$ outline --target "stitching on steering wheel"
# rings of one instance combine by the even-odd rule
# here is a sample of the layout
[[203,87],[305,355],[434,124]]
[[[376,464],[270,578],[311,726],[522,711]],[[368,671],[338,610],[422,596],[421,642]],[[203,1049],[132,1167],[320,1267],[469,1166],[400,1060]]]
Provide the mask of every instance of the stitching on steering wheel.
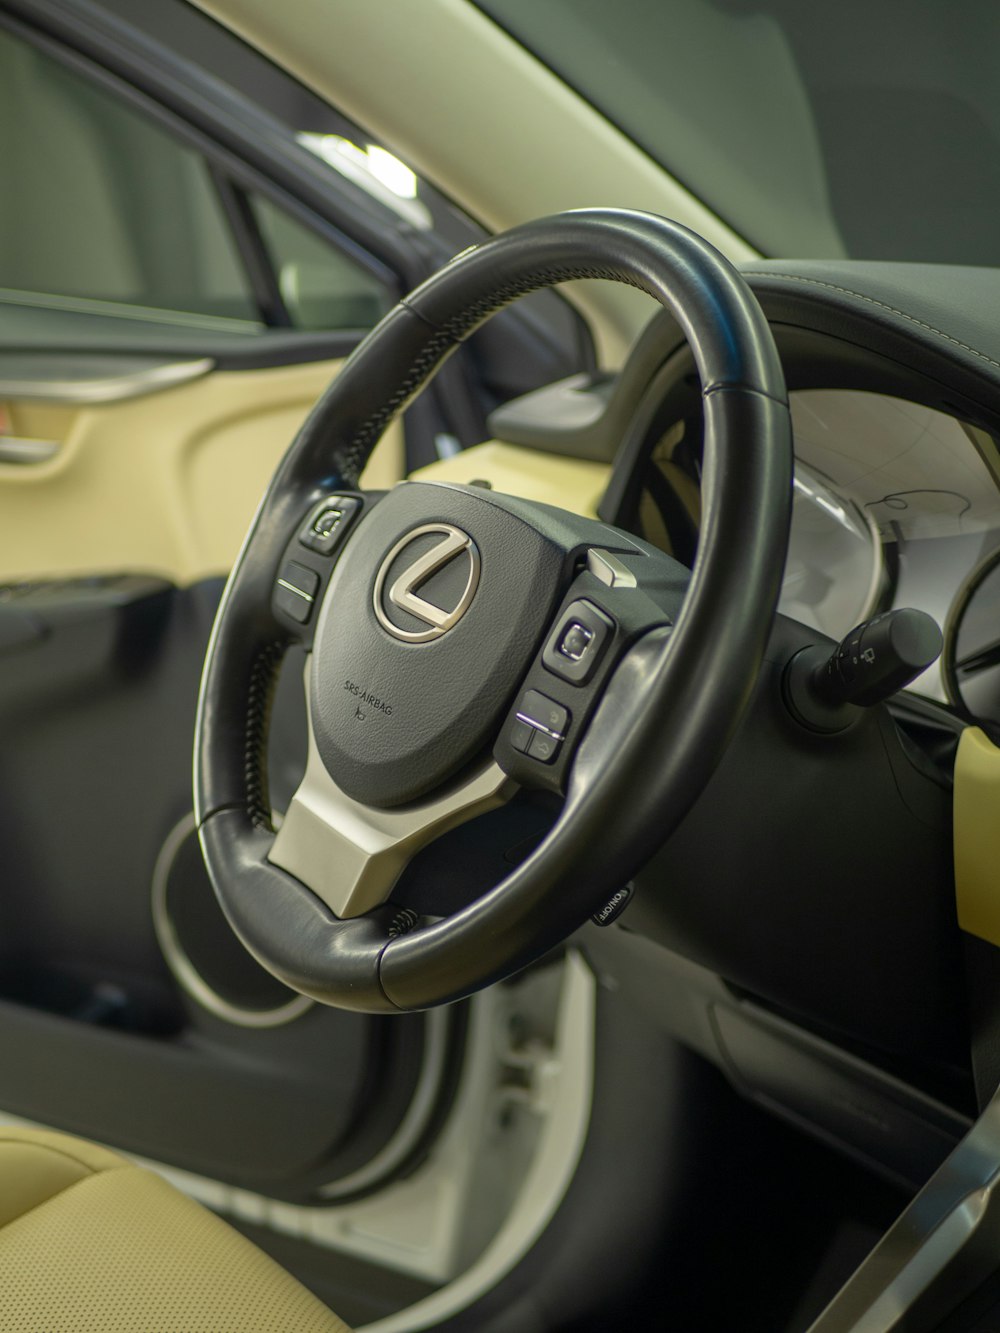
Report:
[[[345,451],[342,472],[346,482],[356,485],[372,448],[397,411],[423,382],[443,352],[478,323],[520,297],[560,281],[602,279],[621,282],[643,291],[648,290],[636,281],[622,278],[621,274],[610,269],[590,268],[551,269],[530,279],[497,289],[448,321],[426,345],[395,392],[380,409],[365,421]],[[405,299],[401,304],[412,310]]]
[[361,472],[377,440],[400,408],[421,384],[447,347],[454,339],[446,330],[442,330],[430,340],[412,364],[408,373],[395,392],[380,409],[366,420],[345,452],[341,471],[346,483],[352,487],[357,486]]
[[262,831],[273,832],[266,765],[266,748],[271,710],[277,678],[277,670],[288,646],[283,641],[275,640],[268,644],[257,654],[251,669],[247,695],[247,716],[244,746],[244,772],[247,813],[253,826]]

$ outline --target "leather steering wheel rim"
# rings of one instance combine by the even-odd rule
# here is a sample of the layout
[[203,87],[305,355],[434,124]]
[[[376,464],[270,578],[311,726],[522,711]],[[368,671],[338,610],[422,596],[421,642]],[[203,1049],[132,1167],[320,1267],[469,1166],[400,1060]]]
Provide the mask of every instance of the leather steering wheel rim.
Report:
[[[617,210],[585,210],[528,223],[459,256],[397,306],[366,338],[317,404],[275,474],[228,581],[210,640],[199,702],[195,751],[195,809],[203,855],[217,896],[235,932],[258,961],[291,987],[324,1003],[371,1013],[419,1009],[460,998],[527,965],[567,938],[610,898],[677,826],[713,772],[742,716],[756,681],[780,591],[791,512],[791,432],[782,370],[766,318],[742,278],[713,248],[687,229],[659,217]],[[342,920],[303,883],[267,860],[274,839],[267,796],[265,755],[269,702],[277,667],[291,638],[276,622],[269,601],[286,544],[308,511],[333,490],[356,487],[367,458],[389,422],[426,383],[449,353],[491,315],[520,296],[555,283],[584,278],[610,279],[638,287],[671,311],[690,344],[701,381],[705,429],[702,538],[686,598],[673,627],[646,634],[622,659],[575,754],[562,813],[543,843],[497,887],[453,915],[402,934],[391,904]]]

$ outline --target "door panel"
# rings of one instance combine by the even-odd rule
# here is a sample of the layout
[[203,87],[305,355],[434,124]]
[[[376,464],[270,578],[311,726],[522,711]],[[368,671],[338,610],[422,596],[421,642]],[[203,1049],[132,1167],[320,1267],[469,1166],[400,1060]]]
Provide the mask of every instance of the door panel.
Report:
[[[474,236],[435,230],[456,216],[429,192],[426,231],[319,161],[295,139],[300,129],[339,134],[308,98],[306,122],[276,118],[262,94],[277,72],[257,61],[249,101],[202,74],[203,43],[180,58],[83,6],[0,1],[0,123],[0,165],[12,188],[0,219],[0,982],[0,1111],[80,1133],[216,1180],[297,1202],[382,1187],[424,1153],[451,1093],[462,1044],[462,1013],[366,1018],[299,1003],[242,952],[220,914],[191,835],[190,751],[201,662],[222,587],[266,484],[310,408],[371,324],[393,301]],[[575,323],[551,319],[509,312],[445,367],[430,394],[382,439],[361,481],[373,490],[395,485],[409,466],[481,437],[487,409],[498,400],[579,366]],[[272,793],[278,810],[303,764],[302,655],[284,667],[272,719]]]
[[[154,573],[183,584],[228,571],[269,478],[313,402],[339,367],[338,361],[255,370],[222,371],[142,397],[91,405],[44,402],[44,385],[35,400],[19,399],[0,404],[0,461],[4,436],[58,443],[57,452],[36,462],[0,463],[0,581],[100,572],[140,571]],[[403,476],[403,432],[397,424],[386,434],[367,468],[363,484],[373,487],[389,486]]]
[[[162,849],[190,809],[191,744],[201,663],[222,584],[269,478],[313,402],[342,364],[339,359],[257,369],[212,371],[209,359],[195,378],[139,395],[118,354],[115,376],[86,381],[61,358],[36,357],[31,382],[6,380],[19,396],[0,400],[0,461],[5,439],[55,446],[36,461],[0,462],[0,884],[0,1108],[212,1177],[300,1201],[363,1164],[389,1140],[424,1072],[424,1020],[373,1020],[304,1005],[281,1027],[248,1027],[222,1020],[185,991],[167,965],[154,928],[151,895]],[[304,711],[300,661],[288,669],[275,707],[273,756],[276,800],[292,790],[303,762]],[[189,931],[214,934],[216,955],[233,947],[196,854],[175,872]],[[365,474],[366,485],[390,486],[403,475],[403,434],[398,424],[384,437]],[[288,1004],[257,966],[244,957],[242,975],[222,979],[251,996],[243,1014]],[[205,943],[195,935],[183,943],[202,966]]]
[[[154,927],[151,898],[161,850],[190,808],[191,737],[201,660],[222,584],[219,579],[179,589],[164,580],[122,576],[23,586],[0,602],[0,1062],[0,1109],[281,1198],[309,1199],[316,1189],[354,1171],[390,1140],[424,1071],[424,1018],[370,1018],[308,1005],[281,1026],[253,1028],[221,1020],[183,990],[166,964]],[[196,932],[187,947],[217,987],[226,968],[218,935],[206,969],[201,933],[213,928],[214,898],[193,842],[171,867],[178,929]],[[276,794],[281,802],[304,764],[301,661],[291,662],[274,707]],[[275,1005],[273,982],[245,957],[241,976],[222,979],[240,987],[242,1004],[257,1006],[245,967],[260,974],[260,1003]]]
[[[451,1014],[436,1024],[433,1043],[424,1017],[369,1018],[298,1003],[243,952],[221,917],[190,832],[192,739],[200,668],[221,589],[266,485],[309,409],[379,314],[427,270],[427,255],[367,198],[340,204],[318,167],[285,130],[201,80],[196,59],[156,84],[156,62],[114,40],[79,49],[96,17],[89,9],[45,34],[34,27],[37,7],[11,22],[0,0],[0,113],[0,167],[12,182],[0,219],[0,961],[0,1109],[275,1197],[306,1202],[341,1181],[373,1191],[421,1153],[451,1084]],[[301,654],[283,672],[272,720],[273,791],[279,808],[305,761]],[[369,488],[391,487],[405,472],[404,428],[393,425],[362,477]],[[429,444],[452,427],[438,403],[408,422],[410,449],[418,426]],[[185,981],[184,960],[205,985]]]

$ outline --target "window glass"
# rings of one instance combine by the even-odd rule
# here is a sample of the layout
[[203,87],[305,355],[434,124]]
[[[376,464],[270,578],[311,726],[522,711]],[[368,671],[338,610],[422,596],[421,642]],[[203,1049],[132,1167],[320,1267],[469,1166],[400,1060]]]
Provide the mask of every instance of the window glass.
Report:
[[295,327],[307,330],[367,329],[376,323],[392,304],[384,285],[358,263],[328,244],[320,237],[265,199],[259,197],[252,199],[252,206],[274,269],[283,301]]
[[996,54],[1000,46],[1000,8],[994,0],[970,0],[960,5],[896,0],[805,3],[801,0],[642,0],[477,0],[477,4],[765,254],[996,265],[1000,260],[1000,101],[996,94]]
[[26,44],[0,30],[0,173],[4,196],[0,214],[0,287],[13,291],[44,294],[246,320],[257,320],[256,307],[204,160],[130,106]]
[[[299,141],[339,173],[362,183],[347,167],[366,158],[369,178],[363,187],[420,231],[429,225],[428,241],[438,244],[440,262],[485,238],[487,232],[422,177],[416,177],[365,132],[232,33],[186,0],[156,0],[156,4],[137,4],[135,0],[97,0],[102,7],[262,107],[295,134]],[[498,395],[497,401],[593,365],[593,350],[585,323],[559,292],[542,290],[518,302],[518,319],[528,322],[540,332],[524,376]],[[473,350],[494,336],[489,324],[470,340]],[[401,193],[394,187],[401,167],[412,186]],[[382,189],[373,188],[372,175],[382,175]],[[392,168],[392,179],[379,169]]]

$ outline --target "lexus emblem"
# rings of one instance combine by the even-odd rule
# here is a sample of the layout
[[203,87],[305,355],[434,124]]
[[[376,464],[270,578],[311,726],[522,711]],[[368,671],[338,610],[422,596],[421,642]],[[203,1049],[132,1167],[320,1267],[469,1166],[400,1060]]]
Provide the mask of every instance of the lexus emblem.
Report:
[[[412,643],[427,642],[440,638],[457,624],[467,611],[475,595],[480,575],[480,559],[478,549],[470,537],[460,529],[446,523],[432,523],[415,528],[400,539],[387,554],[380,567],[374,589],[374,609],[381,626],[394,637]],[[461,560],[466,570],[465,584],[450,610],[420,595],[420,588],[447,567]],[[406,628],[390,619],[389,606],[421,623],[421,629]],[[418,553],[408,562],[405,556],[408,547],[416,544]],[[440,539],[429,545],[423,538],[434,534]],[[455,600],[452,592],[446,600]]]

